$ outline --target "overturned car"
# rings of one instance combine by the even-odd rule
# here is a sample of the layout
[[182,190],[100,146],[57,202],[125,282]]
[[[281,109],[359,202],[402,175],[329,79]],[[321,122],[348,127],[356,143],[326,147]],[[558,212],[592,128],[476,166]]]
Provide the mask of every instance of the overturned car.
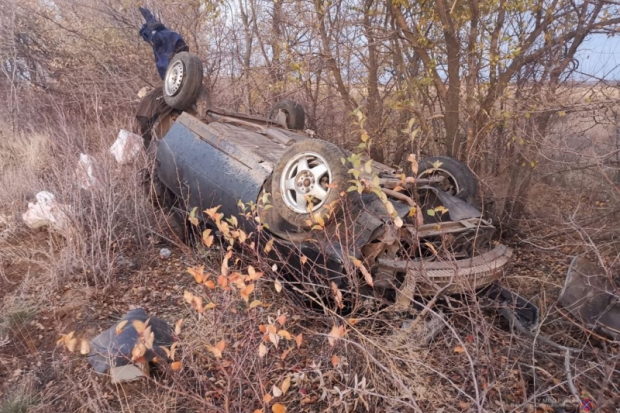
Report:
[[[239,216],[239,225],[247,233],[256,234],[259,243],[272,245],[265,258],[279,263],[279,274],[318,297],[331,298],[334,285],[350,297],[373,297],[385,302],[409,305],[415,297],[480,292],[516,307],[519,319],[529,326],[536,325],[538,315],[536,307],[494,283],[507,267],[512,254],[511,249],[494,241],[495,228],[474,205],[477,188],[476,178],[466,166],[451,158],[437,157],[423,160],[407,174],[358,155],[349,153],[329,142],[313,138],[303,130],[304,114],[300,105],[288,100],[279,102],[268,117],[249,116],[212,108],[201,89],[202,67],[197,57],[185,52],[176,55],[169,65],[162,92],[170,109],[162,112],[146,133],[153,137],[149,151],[155,160],[151,183],[159,202],[169,209],[185,212],[195,208],[197,217],[208,227],[214,224],[203,211],[216,207],[227,217]],[[256,205],[257,215],[240,214],[240,205]]]

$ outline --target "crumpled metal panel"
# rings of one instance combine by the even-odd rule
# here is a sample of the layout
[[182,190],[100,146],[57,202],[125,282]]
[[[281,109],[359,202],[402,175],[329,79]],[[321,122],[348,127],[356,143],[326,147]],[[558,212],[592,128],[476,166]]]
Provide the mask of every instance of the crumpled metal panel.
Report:
[[[220,211],[226,216],[239,215],[238,201],[245,203],[256,202],[264,182],[271,173],[261,165],[261,158],[247,152],[207,132],[201,132],[200,136],[183,123],[184,119],[182,114],[163,139],[158,142],[157,159],[158,163],[157,172],[162,182],[179,197],[187,202],[188,208],[197,207],[197,216],[201,217],[202,211],[220,205]],[[241,220],[245,229],[251,229],[251,222]]]
[[559,303],[578,319],[588,326],[616,338],[620,338],[620,300],[617,294],[613,294],[615,290],[613,283],[604,275],[602,270],[582,256],[575,256],[571,262],[563,289],[560,294]]

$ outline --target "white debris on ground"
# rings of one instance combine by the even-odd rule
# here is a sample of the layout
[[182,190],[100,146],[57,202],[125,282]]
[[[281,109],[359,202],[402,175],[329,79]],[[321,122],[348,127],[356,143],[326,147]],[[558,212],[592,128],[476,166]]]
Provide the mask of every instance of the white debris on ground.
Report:
[[77,181],[80,188],[87,190],[94,188],[101,187],[102,181],[99,165],[93,156],[81,153],[76,172]]
[[143,146],[143,139],[138,135],[130,132],[122,128],[119,132],[117,139],[110,148],[110,152],[112,153],[119,164],[126,164],[134,160],[139,153]]
[[161,259],[166,259],[170,257],[171,256],[171,252],[170,250],[166,248],[162,248],[159,253]]
[[49,226],[54,229],[63,232],[69,229],[70,225],[70,216],[72,212],[72,207],[56,202],[53,194],[47,191],[43,191],[36,194],[36,203],[28,203],[28,210],[21,217],[28,227],[35,229],[45,226]]

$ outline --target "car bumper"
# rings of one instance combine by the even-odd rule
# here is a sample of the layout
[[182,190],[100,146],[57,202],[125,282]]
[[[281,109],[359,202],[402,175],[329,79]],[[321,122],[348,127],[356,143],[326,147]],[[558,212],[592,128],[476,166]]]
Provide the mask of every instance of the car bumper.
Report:
[[512,256],[512,249],[500,244],[490,251],[470,259],[438,262],[410,261],[383,259],[377,259],[379,270],[377,282],[381,283],[390,282],[390,280],[402,280],[402,284],[398,289],[397,302],[403,304],[409,303],[413,296],[431,296],[439,292],[451,294],[471,292],[487,286],[494,282],[504,271]]

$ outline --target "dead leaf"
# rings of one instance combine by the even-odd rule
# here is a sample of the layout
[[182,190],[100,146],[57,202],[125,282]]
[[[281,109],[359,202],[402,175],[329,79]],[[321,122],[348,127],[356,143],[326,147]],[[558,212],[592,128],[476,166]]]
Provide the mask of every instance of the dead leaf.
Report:
[[228,276],[229,272],[229,266],[228,262],[229,260],[232,256],[232,250],[230,251],[228,251],[224,257],[221,267],[221,274],[225,276]]
[[207,230],[203,231],[202,238],[202,240],[205,246],[207,246],[209,249],[212,245],[214,240],[214,236],[209,234],[211,234],[211,229],[205,229]]
[[182,367],[182,362],[180,361],[174,361],[176,362],[172,362],[170,366],[173,371],[177,371],[181,369]]
[[183,323],[184,319],[179,319],[175,324],[175,333],[177,336],[180,335],[181,331],[181,326]]
[[147,351],[146,346],[142,343],[137,343],[132,350],[132,360],[135,360],[140,358],[145,355],[146,349]]
[[460,346],[456,346],[453,351],[456,353],[465,353],[465,348],[459,345]]
[[291,380],[289,376],[287,376],[284,380],[281,385],[282,394],[286,394],[289,389],[291,384]]
[[341,309],[344,308],[343,301],[343,297],[341,292],[336,284],[332,281],[331,283],[330,281],[331,288],[338,307]]
[[301,261],[302,265],[306,263],[308,259],[305,255],[302,255],[301,257]]
[[188,219],[192,225],[197,226],[199,225],[199,222],[196,216],[197,207],[195,207],[190,211],[190,215]]
[[208,280],[203,284],[210,289],[215,289],[216,287],[215,283],[211,280]]
[[146,329],[148,324],[148,320],[144,323],[139,320],[133,320],[132,323],[132,325],[138,334],[141,335]]
[[216,219],[216,214],[220,206],[216,206],[216,207],[204,210],[203,212],[210,218],[215,221]]
[[267,331],[267,329],[265,325],[261,324],[260,326],[259,324],[259,329],[261,332],[261,333],[265,334]]
[[226,276],[220,275],[217,280],[219,286],[223,288],[227,287],[228,283],[228,279]]
[[372,277],[372,276],[368,270],[359,259],[354,259],[353,262],[356,267],[361,271],[364,276],[366,282],[370,287],[374,287],[374,283]]
[[74,352],[77,345],[77,340],[76,338],[72,338],[66,342],[65,345],[68,351],[73,352]]
[[128,320],[124,320],[120,322],[119,322],[116,327],[115,329],[116,335],[119,335],[123,330],[123,329],[128,322]]
[[250,309],[262,305],[262,302],[259,300],[256,300],[252,301],[249,305],[249,307]]
[[288,331],[284,330],[279,330],[277,334],[282,337],[288,340],[292,340],[292,336],[291,335]]
[[289,348],[283,351],[282,355],[281,356],[281,360],[285,360],[288,355],[289,354],[292,349],[293,351],[293,347]]
[[281,404],[277,403],[272,406],[272,413],[286,413],[287,410],[285,406]]
[[194,277],[196,283],[200,284],[208,278],[208,275],[205,276],[204,271],[204,266],[199,266],[201,267],[189,267],[185,270]]
[[303,334],[301,333],[295,337],[296,345],[297,343],[297,348],[299,349],[302,343],[303,339]]
[[80,352],[82,355],[86,355],[89,354],[90,350],[90,346],[88,341],[84,339],[81,342],[80,348]]
[[277,398],[278,397],[282,396],[283,393],[282,390],[275,385],[273,385],[272,392],[273,396]]
[[354,318],[350,318],[346,320],[351,326],[352,326],[356,325],[359,321],[359,319]]
[[270,239],[266,244],[264,248],[264,253],[267,254],[272,250],[273,242],[274,244],[274,239]]
[[331,346],[334,346],[337,340],[343,337],[344,337],[345,333],[344,327],[343,325],[339,326],[334,325],[328,336],[328,341]]
[[264,410],[262,409],[257,409],[252,413],[264,413]]
[[268,349],[267,346],[263,345],[265,344],[261,342],[259,346],[259,357],[262,358],[268,353]]
[[331,358],[331,362],[333,366],[333,367],[337,367],[340,361],[339,357],[337,355],[333,355]]
[[217,304],[216,304],[212,302],[208,303],[204,308],[205,309],[212,309],[217,307]]
[[255,286],[254,284],[250,284],[242,290],[240,294],[241,294],[241,297],[247,302],[245,303],[249,302],[249,299],[250,293],[251,295],[254,290]]
[[263,397],[263,402],[267,404],[271,402],[273,398],[270,394],[265,394]]
[[286,315],[280,315],[277,319],[277,322],[281,325],[279,326],[283,326],[286,320]]
[[222,353],[224,350],[226,346],[226,344],[224,340],[220,340],[215,346],[207,346],[207,349],[218,359],[222,357]]
[[280,282],[276,280],[275,282],[274,280],[274,287],[276,291],[276,292],[280,293],[282,290],[282,286]]

